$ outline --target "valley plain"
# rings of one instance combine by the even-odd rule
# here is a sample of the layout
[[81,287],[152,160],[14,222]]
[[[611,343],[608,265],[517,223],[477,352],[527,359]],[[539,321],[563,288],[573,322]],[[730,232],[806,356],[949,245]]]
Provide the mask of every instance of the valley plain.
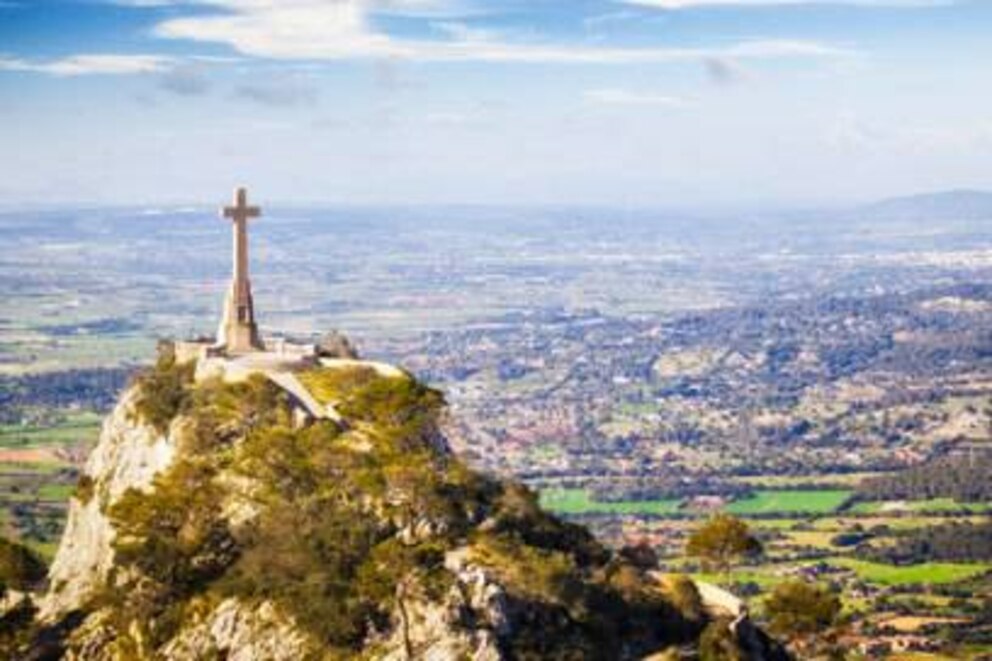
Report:
[[[989,552],[951,557],[938,543],[908,558],[885,555],[957,524],[973,532],[987,526],[992,499],[967,476],[987,477],[992,439],[992,221],[956,217],[952,207],[937,215],[885,214],[885,207],[853,212],[724,218],[601,209],[278,209],[255,225],[256,303],[264,333],[309,339],[334,328],[346,333],[366,356],[398,363],[445,392],[451,409],[447,433],[458,452],[476,467],[520,478],[541,492],[544,507],[586,524],[612,545],[650,544],[666,567],[732,583],[758,613],[769,588],[789,576],[808,576],[837,588],[849,620],[838,634],[852,650],[890,649],[965,658],[991,652]],[[6,532],[50,555],[81,463],[99,431],[100,419],[135,369],[153,356],[156,338],[210,335],[227,276],[226,229],[207,209],[93,209],[6,213],[0,219],[0,498]],[[736,567],[727,577],[709,576],[682,553],[688,531],[717,510],[738,515],[760,534],[766,550],[760,561]],[[963,471],[955,489],[923,475],[909,489],[882,481],[936,464]]]

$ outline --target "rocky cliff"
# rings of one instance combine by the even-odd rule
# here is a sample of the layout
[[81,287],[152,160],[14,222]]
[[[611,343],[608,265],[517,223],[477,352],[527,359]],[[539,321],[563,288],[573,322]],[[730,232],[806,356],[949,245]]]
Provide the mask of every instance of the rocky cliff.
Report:
[[7,651],[25,658],[116,659],[415,659],[676,658],[709,644],[708,658],[777,658],[781,654],[762,636],[738,640],[737,625],[708,617],[691,580],[662,579],[601,547],[582,527],[564,523],[541,511],[527,488],[471,472],[450,453],[437,430],[444,403],[440,394],[395,371],[387,373],[354,361],[304,370],[295,375],[314,397],[339,412],[338,420],[303,421],[286,392],[261,375],[233,385],[214,378],[194,383],[192,368],[164,359],[129,388],[107,420],[72,501],[68,523],[33,624],[6,641]]

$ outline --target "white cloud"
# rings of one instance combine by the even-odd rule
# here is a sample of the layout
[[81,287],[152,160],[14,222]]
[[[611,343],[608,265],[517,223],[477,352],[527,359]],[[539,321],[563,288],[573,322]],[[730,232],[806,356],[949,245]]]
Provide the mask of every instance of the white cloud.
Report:
[[43,61],[35,61],[18,58],[0,57],[0,70],[13,71],[37,72],[60,76],[101,75],[131,74],[157,72],[169,69],[175,62],[174,58],[157,55],[88,54],[77,54],[58,59]]
[[[216,9],[218,13],[183,16],[164,20],[155,27],[155,34],[161,37],[227,45],[242,55],[279,60],[313,61],[366,59],[432,61],[470,61],[504,63],[608,64],[659,63],[713,59],[819,58],[849,56],[853,51],[813,41],[797,40],[752,40],[717,48],[649,47],[612,47],[509,40],[505,35],[452,21],[437,21],[430,24],[442,36],[434,39],[396,38],[376,28],[370,18],[381,13],[437,17],[457,6],[450,0],[112,0],[128,6],[193,5]],[[132,74],[168,71],[185,62],[210,60],[193,56],[182,58],[149,54],[99,54],[74,54],[57,59],[37,60],[0,56],[0,71],[25,71],[61,76]],[[697,0],[624,0],[634,2],[693,2]],[[748,0],[708,0],[715,2],[744,2]]]
[[675,108],[687,106],[687,101],[681,97],[652,93],[638,92],[617,88],[586,90],[583,94],[585,101],[607,105],[630,106],[653,106]]
[[272,59],[329,60],[385,58],[427,61],[469,61],[534,63],[598,63],[611,64],[667,62],[712,57],[764,58],[771,57],[821,57],[848,54],[845,50],[810,41],[756,40],[718,49],[596,47],[499,40],[491,33],[470,28],[458,23],[435,24],[445,34],[443,39],[399,39],[376,29],[369,18],[379,12],[397,13],[437,11],[444,4],[427,0],[393,0],[389,2],[364,0],[200,0],[201,4],[223,9],[224,13],[168,19],[157,26],[155,32],[162,37],[225,44],[246,55]]

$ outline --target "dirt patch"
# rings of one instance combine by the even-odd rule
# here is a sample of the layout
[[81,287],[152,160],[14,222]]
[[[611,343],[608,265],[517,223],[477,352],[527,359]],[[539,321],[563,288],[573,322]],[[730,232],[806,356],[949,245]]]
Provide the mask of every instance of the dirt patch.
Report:
[[61,461],[55,450],[43,448],[29,448],[27,449],[0,449],[0,463],[52,463]]

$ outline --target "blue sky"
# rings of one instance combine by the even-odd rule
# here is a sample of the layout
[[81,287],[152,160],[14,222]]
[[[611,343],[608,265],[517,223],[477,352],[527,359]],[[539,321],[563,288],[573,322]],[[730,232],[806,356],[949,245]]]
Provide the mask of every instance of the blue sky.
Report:
[[241,181],[272,202],[581,204],[735,208],[840,205],[891,195],[949,188],[992,188],[992,0],[127,0],[1,0],[0,22],[0,204],[161,204],[211,201]]

